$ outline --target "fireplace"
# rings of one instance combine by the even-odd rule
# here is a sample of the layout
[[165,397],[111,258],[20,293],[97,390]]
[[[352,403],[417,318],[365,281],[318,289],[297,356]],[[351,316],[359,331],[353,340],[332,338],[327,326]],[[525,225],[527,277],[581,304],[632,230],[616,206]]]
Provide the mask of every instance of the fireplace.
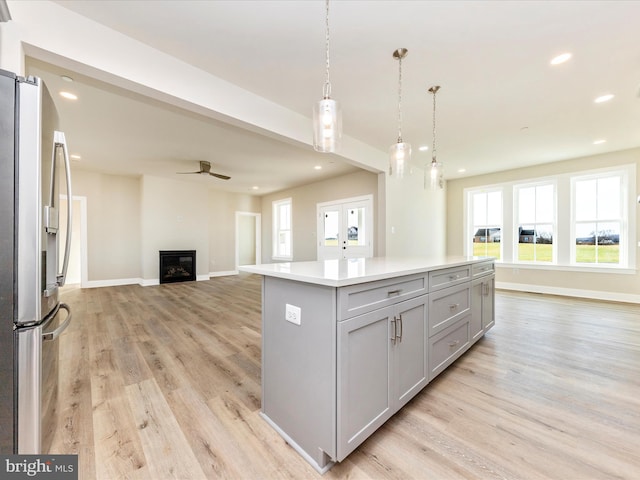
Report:
[[173,250],[171,251],[159,251],[159,284],[168,283],[190,281],[196,281],[196,250]]

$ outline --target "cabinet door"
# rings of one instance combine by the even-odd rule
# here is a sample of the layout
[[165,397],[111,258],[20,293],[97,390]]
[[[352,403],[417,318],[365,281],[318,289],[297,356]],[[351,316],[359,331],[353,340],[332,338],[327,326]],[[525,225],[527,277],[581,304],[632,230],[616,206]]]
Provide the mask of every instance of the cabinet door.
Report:
[[394,411],[403,406],[428,383],[429,378],[428,367],[427,340],[428,316],[427,295],[399,303],[393,317],[396,325],[392,325],[392,332],[396,330],[396,341],[392,342],[393,378],[392,386],[394,393]]
[[470,330],[471,342],[474,342],[481,338],[484,332],[483,320],[484,304],[483,300],[484,296],[485,287],[484,285],[485,279],[480,278],[472,281],[471,296],[471,309]]
[[494,297],[495,293],[495,275],[484,278],[482,310],[482,325],[484,333],[485,332],[495,325]]
[[391,327],[391,320],[396,306],[391,306],[338,323],[338,367],[337,372],[338,392],[337,415],[338,437],[337,441],[338,451],[336,460],[341,461],[392,415],[390,383],[391,379],[390,362],[392,343],[395,332]]

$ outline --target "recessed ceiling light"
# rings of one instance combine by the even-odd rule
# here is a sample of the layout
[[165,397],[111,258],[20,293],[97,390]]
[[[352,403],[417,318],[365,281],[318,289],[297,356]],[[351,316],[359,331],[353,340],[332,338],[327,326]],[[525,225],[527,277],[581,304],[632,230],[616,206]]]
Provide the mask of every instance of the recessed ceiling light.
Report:
[[427,145],[423,145],[419,147],[419,151],[425,152],[423,151],[428,151],[429,147]]
[[601,144],[606,143],[606,140],[604,139],[598,139],[593,142],[594,145],[598,145]]
[[594,101],[596,103],[601,103],[606,102],[614,98],[614,95],[612,94],[606,94],[596,98]]
[[465,168],[461,168],[456,171],[459,173],[465,173],[466,171],[466,169]]
[[322,166],[321,165],[318,165],[314,166],[314,169],[317,170],[321,170],[322,168]]
[[62,97],[68,99],[73,100],[77,100],[78,98],[75,94],[65,91],[61,91],[60,94]]
[[257,186],[252,186],[252,190],[257,190],[260,188]]
[[572,56],[572,54],[567,52],[559,55],[553,58],[550,63],[552,65],[558,65],[564,63],[569,60]]
[[81,156],[77,154],[71,154],[70,157],[71,159],[76,160],[80,160],[81,158]]
[[61,79],[64,81],[68,82],[72,82],[74,81],[73,78],[66,75],[61,75]]

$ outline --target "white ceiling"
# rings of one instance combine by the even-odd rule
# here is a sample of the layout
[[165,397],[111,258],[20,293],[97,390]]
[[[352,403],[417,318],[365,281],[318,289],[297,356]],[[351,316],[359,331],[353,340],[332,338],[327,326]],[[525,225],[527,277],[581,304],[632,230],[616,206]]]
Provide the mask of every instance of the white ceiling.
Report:
[[[418,152],[418,146],[432,143],[432,97],[426,90],[435,83],[442,86],[437,98],[437,153],[449,179],[640,146],[640,1],[376,1],[332,0],[330,17],[332,97],[342,103],[345,134],[386,152],[397,136],[397,99],[398,63],[391,55],[400,46],[410,51],[403,63],[403,139],[413,145],[414,161],[430,162],[430,152]],[[320,154],[299,143],[285,143],[199,116],[36,60],[29,60],[27,71],[43,76],[54,92],[63,86],[77,90],[80,100],[72,105],[57,100],[64,128],[68,129],[85,167],[115,173],[174,175],[175,171],[196,170],[198,160],[211,160],[212,170],[233,176],[232,180],[193,178],[232,191],[262,194],[354,170],[337,156]],[[307,117],[321,95],[324,78],[324,2],[320,0],[254,1],[59,1],[59,4]],[[563,65],[550,66],[551,57],[569,51],[574,57]],[[594,98],[607,92],[616,95],[610,102],[595,105]],[[60,73],[74,76],[74,84],[62,84]],[[594,145],[596,139],[606,139],[606,143]],[[314,164],[322,164],[323,170],[313,170]]]

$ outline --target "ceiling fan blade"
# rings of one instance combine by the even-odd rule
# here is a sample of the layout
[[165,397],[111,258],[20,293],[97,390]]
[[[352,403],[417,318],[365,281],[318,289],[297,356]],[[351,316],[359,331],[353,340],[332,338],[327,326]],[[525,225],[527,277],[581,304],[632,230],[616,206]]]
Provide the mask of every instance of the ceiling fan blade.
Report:
[[218,178],[224,180],[229,180],[231,177],[224,175],[211,172],[209,172],[210,175]]
[[176,174],[199,174],[203,172],[201,172],[176,172]]

